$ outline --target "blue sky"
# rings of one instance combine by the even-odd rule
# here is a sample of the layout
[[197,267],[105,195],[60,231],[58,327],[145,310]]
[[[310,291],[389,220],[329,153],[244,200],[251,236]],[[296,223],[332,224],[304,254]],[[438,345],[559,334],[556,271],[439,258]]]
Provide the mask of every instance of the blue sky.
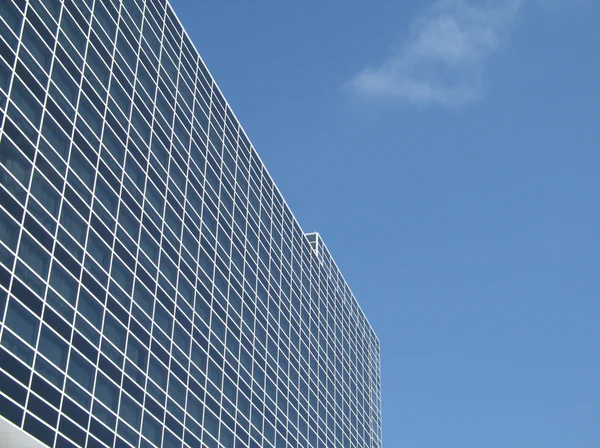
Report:
[[600,3],[595,0],[389,1],[268,2],[171,0],[174,7],[303,228],[321,233],[381,340],[385,447],[436,448],[600,447],[600,82]]

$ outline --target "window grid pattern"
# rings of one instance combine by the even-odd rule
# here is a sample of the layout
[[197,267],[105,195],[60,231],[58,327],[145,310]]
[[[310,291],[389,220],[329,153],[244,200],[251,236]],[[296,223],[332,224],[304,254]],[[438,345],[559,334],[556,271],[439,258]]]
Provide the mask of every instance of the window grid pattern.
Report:
[[164,0],[82,0],[78,1],[8,0],[0,4],[0,414],[49,446],[107,446],[310,447],[381,447],[379,342],[319,234],[304,234],[172,10]]

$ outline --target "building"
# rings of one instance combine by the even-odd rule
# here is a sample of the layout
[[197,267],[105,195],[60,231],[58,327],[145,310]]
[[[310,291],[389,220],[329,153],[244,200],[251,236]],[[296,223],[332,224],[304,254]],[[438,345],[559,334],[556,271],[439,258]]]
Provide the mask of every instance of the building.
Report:
[[2,0],[0,8],[0,447],[75,446],[252,447],[381,448],[379,341],[318,234],[304,234],[166,0]]

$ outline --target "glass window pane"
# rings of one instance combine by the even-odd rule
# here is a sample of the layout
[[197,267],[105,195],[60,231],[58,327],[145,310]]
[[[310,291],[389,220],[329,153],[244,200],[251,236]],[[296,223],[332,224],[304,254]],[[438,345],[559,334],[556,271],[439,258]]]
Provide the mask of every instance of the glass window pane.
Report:
[[58,336],[47,327],[43,326],[38,347],[39,351],[55,364],[63,370],[65,369],[67,361],[68,351],[68,345]]
[[21,305],[15,300],[10,300],[6,316],[5,325],[12,330],[27,342],[33,346],[35,346],[39,327],[39,319]]
[[103,334],[117,347],[124,352],[126,337],[126,329],[111,315],[107,313],[105,318]]
[[141,421],[141,407],[137,403],[127,396],[128,395],[123,394],[121,400],[120,408],[119,413],[120,417],[128,423],[135,429],[139,429]]
[[102,308],[99,302],[92,297],[90,293],[83,289],[81,289],[78,302],[77,310],[85,317],[99,330],[101,326],[102,318]]
[[45,279],[47,277],[50,263],[50,255],[36,242],[27,234],[23,232],[19,252],[19,257],[32,269]]
[[0,241],[1,241],[14,251],[17,245],[20,227],[4,210],[0,209]]
[[23,20],[23,14],[17,7],[17,6],[10,1],[2,1],[0,4],[0,17],[6,22],[9,27],[15,34],[19,34],[20,27]]
[[31,187],[31,192],[36,198],[50,213],[53,217],[57,218],[61,199],[60,195],[40,173],[36,171],[34,174]]
[[[24,188],[27,188],[32,168],[32,165],[20,150],[11,142],[7,138],[3,138],[0,144],[0,164],[19,181]],[[2,174],[3,179],[8,174]],[[4,170],[0,170],[1,173]],[[5,185],[3,181],[2,185]]]
[[95,392],[95,396],[104,404],[108,407],[114,412],[117,412],[118,404],[119,392],[117,387],[103,375],[99,373],[96,384]]

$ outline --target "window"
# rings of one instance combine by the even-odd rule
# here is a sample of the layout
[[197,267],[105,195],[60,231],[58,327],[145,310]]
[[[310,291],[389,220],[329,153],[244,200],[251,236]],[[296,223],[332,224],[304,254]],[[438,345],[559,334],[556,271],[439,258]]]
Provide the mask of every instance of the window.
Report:
[[47,279],[50,261],[50,256],[44,249],[27,234],[23,232],[21,239],[21,244],[19,250],[19,257],[27,263],[29,267],[44,279]]
[[99,178],[98,176],[95,193],[97,198],[106,208],[112,216],[116,216],[117,209],[118,205],[118,199],[117,195],[100,176]]
[[12,250],[14,251],[16,247],[18,241],[19,229],[20,226],[8,216],[4,210],[0,209],[0,240]]
[[119,258],[113,258],[113,264],[111,274],[112,278],[129,294],[133,285],[133,275],[131,272]]
[[139,307],[151,316],[153,307],[154,299],[151,293],[138,281],[136,281],[136,284],[134,296],[134,300]]
[[[70,143],[69,139],[65,133],[60,128],[54,120],[47,114],[44,119],[44,122],[42,128],[42,136],[48,141],[50,145],[62,158],[66,160],[69,151]],[[40,143],[40,150],[45,144],[42,140]],[[62,168],[60,173],[64,173],[64,168]],[[50,154],[47,150],[43,153]],[[56,162],[53,166],[57,167]]]
[[[67,202],[65,202],[62,209],[60,223],[79,244],[83,246],[84,245],[87,232],[87,224],[74,210]],[[66,248],[70,248],[68,244]],[[60,231],[59,233],[59,239],[60,237]]]
[[180,381],[172,377],[171,377],[169,385],[169,396],[183,408],[185,405],[186,388],[184,386]]
[[139,429],[141,421],[141,409],[139,405],[125,394],[122,394],[121,399],[119,414],[121,418],[131,425],[134,429]]
[[[60,92],[69,102],[72,106],[76,105],[79,89],[72,77],[73,73],[69,74],[68,70],[64,68],[62,64],[58,63],[55,63],[53,69],[52,80]],[[55,99],[59,98],[55,95],[52,95]]]
[[99,372],[97,378],[95,392],[95,396],[104,404],[115,413],[117,412],[119,393],[118,388],[109,380],[105,376]]
[[171,335],[172,328],[173,322],[173,318],[157,301],[155,309],[155,314],[154,318],[155,322],[167,335],[169,338]]
[[177,323],[175,326],[173,338],[175,343],[183,352],[187,356],[189,353],[190,341],[190,337],[188,333]]
[[39,319],[32,314],[15,300],[10,300],[6,316],[5,325],[31,345],[35,347],[39,326]]
[[[98,4],[95,9],[94,14],[95,19],[94,24],[95,25],[94,29],[100,32],[101,36],[103,34],[101,30],[103,30],[110,39],[112,41],[114,38],[116,31],[116,26],[115,19],[116,21],[117,12],[113,9],[112,5],[103,2]],[[98,23],[101,27],[97,27]]]
[[66,343],[58,336],[47,327],[43,325],[40,337],[38,349],[44,355],[52,362],[61,369],[65,370],[67,361],[68,347]]
[[[7,92],[8,90],[9,82],[12,76],[12,68],[3,62],[1,57],[0,59],[0,103],[4,104],[6,96],[2,91]],[[15,56],[7,47],[5,43],[0,39],[0,55],[6,59],[10,59],[14,60]],[[12,62],[9,63],[12,67]]]
[[126,335],[126,330],[113,316],[108,313],[106,313],[104,325],[103,334],[118,348],[122,351],[126,350],[125,349]]
[[217,418],[206,408],[204,419],[204,428],[216,439],[218,439],[218,435],[219,423]]
[[[44,70],[47,72],[49,69],[52,57],[52,53],[39,35],[34,30],[32,26],[28,24],[24,29],[22,39],[25,46]],[[52,39],[46,41],[51,44]]]
[[[5,137],[4,137],[0,143],[0,164],[4,166],[8,172],[12,174],[22,186],[26,188],[29,182],[32,166],[28,159],[24,156],[22,152],[18,150],[16,146]],[[4,179],[9,179],[1,168],[0,171],[3,180],[2,185],[5,186]],[[10,192],[13,189],[9,189]]]
[[3,1],[0,5],[0,16],[7,24],[12,31],[16,34],[18,34],[23,20],[23,16],[22,12],[18,10],[16,5],[9,1],[10,2]]
[[[76,48],[79,53],[83,55],[84,53],[86,42],[87,41],[86,36],[76,23],[71,14],[65,11],[62,15],[62,18],[60,26],[62,31],[69,39],[72,45]],[[63,45],[67,43],[62,38],[62,40]]]
[[74,148],[71,152],[70,165],[71,168],[79,177],[90,190],[93,190],[95,175],[95,167],[91,165],[89,161],[84,157],[82,153]]
[[[105,90],[107,89],[110,76],[110,71],[105,62],[110,58],[103,47],[90,45],[88,47],[88,51],[86,61],[91,71],[100,81]],[[86,77],[92,78],[86,71]]]
[[50,213],[53,217],[57,218],[60,204],[60,194],[44,179],[40,173],[36,171],[33,177],[31,188],[31,192],[38,200]]
[[165,367],[153,356],[152,356],[150,360],[149,369],[149,377],[163,389],[166,389],[167,379],[167,371]]
[[145,412],[144,415],[144,421],[142,433],[148,440],[156,446],[160,445],[162,431],[161,430],[162,425],[157,422],[149,413]]
[[101,267],[108,271],[110,262],[111,255],[110,250],[102,240],[102,239],[95,234],[96,233],[90,231],[88,239],[87,250]]
[[146,368],[148,356],[148,351],[143,345],[130,335],[129,338],[127,350],[127,357],[131,360],[144,372],[146,371]]
[[86,291],[85,289],[81,289],[77,308],[80,313],[85,317],[99,330],[101,325],[103,315],[103,311],[101,306],[99,302],[94,299],[91,294]]
[[109,152],[116,160],[119,165],[123,165],[124,161],[125,149],[125,145],[117,135],[117,133],[123,133],[124,131],[120,128],[118,124],[114,123],[115,131],[110,127],[105,127],[103,138],[103,145],[107,148]]

